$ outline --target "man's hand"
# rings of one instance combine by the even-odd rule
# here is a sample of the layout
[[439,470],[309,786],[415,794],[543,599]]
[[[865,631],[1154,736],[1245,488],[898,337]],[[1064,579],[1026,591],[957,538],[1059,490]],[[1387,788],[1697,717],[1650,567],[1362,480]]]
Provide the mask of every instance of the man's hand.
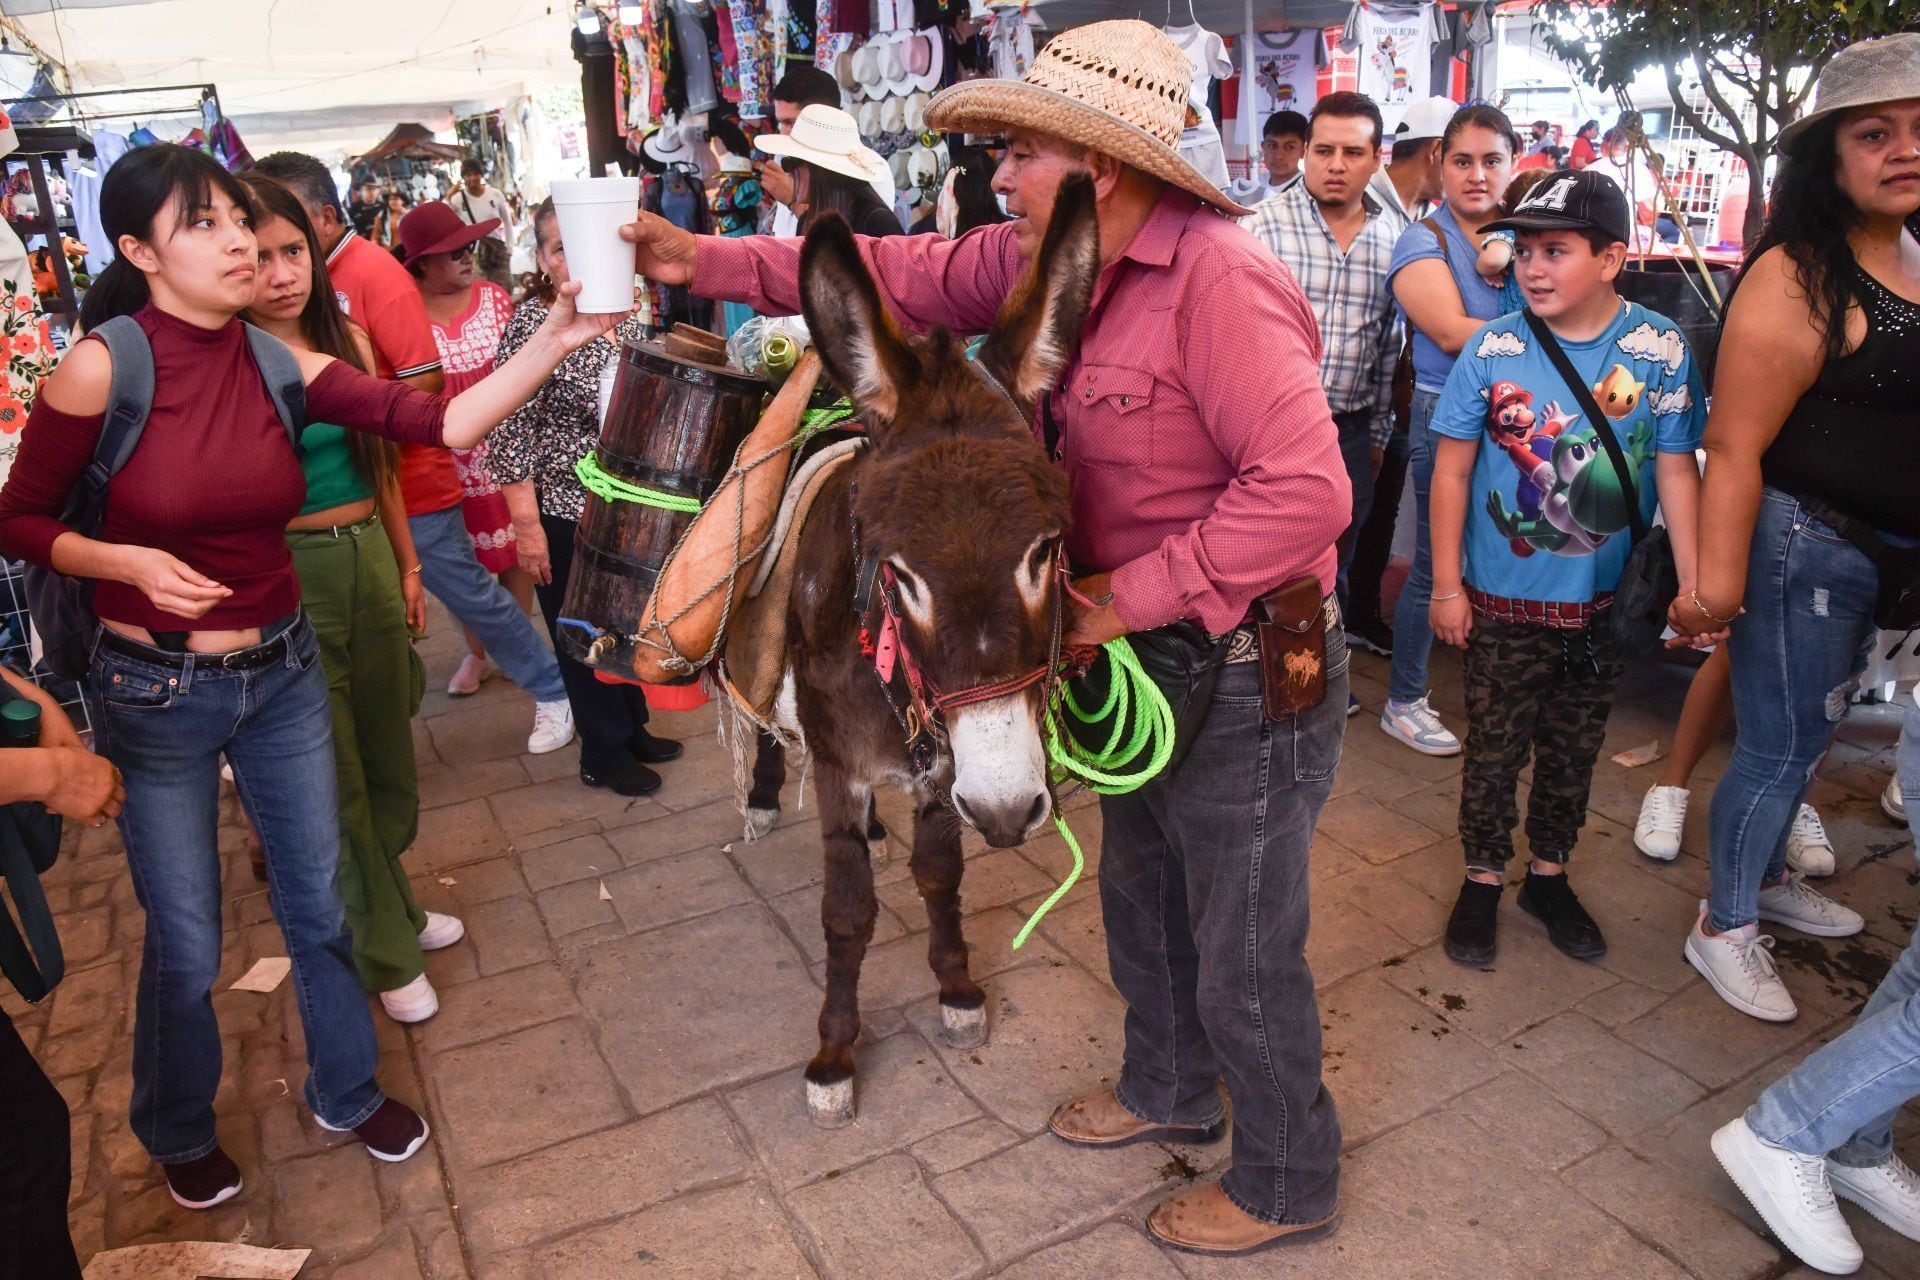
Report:
[[1069,618],[1063,639],[1066,644],[1095,646],[1128,634],[1130,629],[1120,618],[1110,586],[1111,574],[1099,574],[1075,580],[1069,599]]
[[776,160],[768,160],[759,170],[759,178],[762,189],[778,203],[791,207],[795,194],[795,184],[792,178]]
[[635,245],[635,271],[664,286],[690,285],[693,279],[697,242],[697,237],[656,215],[639,211],[636,221],[620,228],[622,238]]
[[79,747],[42,747],[49,776],[42,801],[50,811],[98,827],[119,814],[125,797],[120,772],[106,759]]

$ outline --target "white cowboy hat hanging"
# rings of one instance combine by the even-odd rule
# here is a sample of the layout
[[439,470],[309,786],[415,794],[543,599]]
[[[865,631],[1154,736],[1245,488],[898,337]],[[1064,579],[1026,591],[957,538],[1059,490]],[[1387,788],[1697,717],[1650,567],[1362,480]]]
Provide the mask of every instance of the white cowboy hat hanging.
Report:
[[685,132],[679,125],[670,122],[663,124],[643,141],[643,150],[647,156],[661,164],[686,164],[695,162],[695,150]]

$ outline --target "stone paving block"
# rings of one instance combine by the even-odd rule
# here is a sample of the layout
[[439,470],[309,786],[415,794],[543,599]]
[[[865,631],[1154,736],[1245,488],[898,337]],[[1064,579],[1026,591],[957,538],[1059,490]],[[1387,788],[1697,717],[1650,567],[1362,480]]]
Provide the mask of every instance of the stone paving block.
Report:
[[567,979],[556,965],[547,964],[525,967],[471,982],[442,993],[440,1013],[414,1030],[415,1042],[423,1053],[437,1054],[459,1046],[487,1040],[531,1026],[579,1013],[579,1008]]
[[[1057,883],[1020,855],[1018,849],[997,850],[966,862],[960,888],[961,908],[964,915],[975,914],[1034,895],[1043,895],[1051,891]],[[917,928],[925,928],[926,912],[917,885],[909,879],[882,888],[876,892],[882,902]]]
[[1101,903],[1096,896],[1057,907],[1046,917],[1038,928],[1038,933],[1067,955],[1082,965],[1102,984],[1111,985]]
[[683,739],[684,751],[682,758],[660,768],[663,785],[651,799],[664,810],[675,812],[698,807],[717,800],[731,800],[735,796],[732,757],[728,749],[720,744],[715,735],[710,733]]
[[817,1127],[806,1110],[802,1077],[798,1071],[778,1073],[728,1095],[727,1101],[779,1190],[784,1190],[907,1146],[928,1135],[980,1118],[983,1112],[957,1085],[940,1059],[918,1034],[911,1031],[859,1046],[856,1059],[856,1119],[837,1131]]
[[449,1199],[440,1163],[437,1159],[410,1159],[396,1163],[372,1159],[376,1183],[390,1218],[411,1219],[449,1209]]
[[1658,1009],[1615,1029],[1614,1034],[1622,1040],[1666,1062],[1711,1089],[1724,1087],[1838,1020],[1815,1009],[1802,1009],[1801,1016],[1791,1023],[1771,1023],[1755,1019],[1729,1006],[1702,980],[1679,992]]
[[62,1036],[45,1038],[38,1046],[35,1055],[50,1078],[59,1078],[91,1071],[102,1065],[118,1048],[121,1030],[117,1021],[106,1020]]
[[58,925],[63,956],[71,971],[76,971],[95,962],[108,952],[112,939],[113,922],[111,909],[103,905],[89,909],[60,912]]
[[473,980],[479,976],[477,954],[472,943],[464,939],[453,946],[426,953],[426,974],[437,990],[443,994],[447,988]]
[[[735,856],[743,861],[759,846],[744,839],[744,818],[731,799],[722,799],[705,805],[667,813],[641,824],[621,828],[608,833],[607,839],[626,864],[631,866],[695,849],[717,849],[733,843]],[[783,811],[783,817],[793,817],[789,808]]]
[[1345,1141],[1353,1146],[1427,1112],[1498,1073],[1493,1055],[1472,1037],[1458,1033],[1420,1004],[1394,990],[1376,974],[1361,974],[1322,993],[1320,1001],[1324,1035],[1323,1059],[1326,1083],[1339,1109]]
[[[436,758],[467,769],[481,762],[517,757],[524,753],[533,722],[533,701],[509,687],[507,692],[494,690],[452,702],[446,710],[436,713],[422,705]],[[429,688],[445,689],[444,680],[430,681]]]
[[539,755],[522,754],[519,761],[528,778],[535,783],[545,782],[556,778],[567,777],[577,778],[580,767],[580,743],[577,735],[574,740],[561,749]]
[[1606,1027],[1615,1027],[1646,1014],[1671,998],[1668,993],[1647,988],[1631,982],[1620,981],[1585,998],[1572,1007]]
[[1615,1145],[1565,1170],[1562,1182],[1644,1238],[1659,1241],[1675,1259],[1697,1275],[1717,1277],[1755,1277],[1776,1273],[1783,1263],[1796,1261],[1770,1240],[1763,1239],[1742,1223],[1670,1176],[1663,1166]]
[[1488,1045],[1498,1046],[1519,1030],[1542,1022],[1589,995],[1614,984],[1616,978],[1593,965],[1572,960],[1551,947],[1539,925],[1517,908],[1510,894],[1504,894],[1499,919],[1499,952],[1492,969],[1482,970],[1459,965],[1447,958],[1439,945],[1423,949],[1401,964],[1381,969],[1384,980],[1420,1002],[1443,1021]]
[[533,1251],[529,1270],[482,1273],[574,1280],[627,1280],[639,1273],[652,1280],[811,1280],[818,1274],[802,1253],[777,1202],[767,1189],[752,1183],[689,1195],[601,1227],[590,1229]]
[[894,1155],[791,1193],[786,1199],[796,1218],[812,1236],[828,1280],[864,1280],[868,1277],[910,1275],[928,1280],[955,1280],[976,1272],[982,1256],[961,1226],[928,1190],[914,1161],[903,1155]]
[[[456,872],[444,877],[455,882],[451,885],[442,885],[451,900],[453,910],[456,914],[475,905],[511,897],[525,897],[528,887],[511,857],[499,857],[464,865]],[[441,877],[429,877],[431,884],[440,885]]]
[[596,832],[573,837],[535,851],[523,852],[518,857],[527,887],[537,892],[561,884],[604,876],[625,865],[604,836]]
[[132,973],[118,960],[70,973],[52,993],[44,1034],[51,1040],[117,1018],[131,1002]]
[[577,1138],[489,1168],[456,1170],[455,1181],[463,1220],[476,1253],[501,1252],[552,1237],[589,1223],[632,1213],[693,1190],[734,1180],[747,1172],[751,1162],[725,1111],[713,1099],[700,1099],[626,1125]]
[[1316,987],[1323,989],[1355,973],[1378,968],[1386,959],[1407,954],[1414,949],[1406,939],[1356,906],[1346,895],[1322,893],[1312,904],[1310,930],[1306,953]]
[[619,917],[610,901],[601,897],[602,880],[595,877],[557,885],[536,895],[539,911],[553,937],[564,937],[601,926],[618,926]]
[[1171,1253],[1152,1243],[1138,1231],[1112,1222],[1073,1240],[1053,1246],[995,1273],[997,1280],[1180,1280],[1180,1273],[1169,1259]]
[[1328,884],[1316,883],[1312,891],[1314,910],[1330,893],[1334,900],[1345,898],[1416,946],[1426,946],[1440,939],[1453,899],[1441,904],[1407,874],[1406,864],[1413,859],[1426,857],[1424,852],[1385,866],[1375,866],[1356,859],[1353,871]]
[[361,1258],[337,1267],[332,1274],[332,1280],[420,1280],[421,1273],[413,1239],[405,1227],[395,1226],[376,1248]]
[[551,1023],[435,1056],[427,1076],[439,1102],[437,1114],[445,1119],[435,1135],[458,1158],[456,1166],[488,1164],[615,1123],[628,1117],[611,1075],[596,1050],[587,1024],[578,1018]]
[[758,892],[769,899],[793,890],[822,883],[824,858],[818,819],[814,817],[775,829],[755,842],[734,841],[733,859]]
[[[1398,775],[1414,780],[1430,783],[1459,776],[1460,757],[1432,757],[1412,750],[1379,729],[1377,709],[1373,716],[1356,716],[1343,742],[1342,760],[1360,755],[1384,765]],[[1464,715],[1448,710],[1439,694],[1440,677],[1437,668],[1430,668],[1430,677],[1436,685],[1435,709],[1449,720],[1456,732],[1464,733]]]
[[818,1048],[816,1025],[820,998],[798,954],[761,907],[749,905],[584,949],[576,990],[599,1030],[602,1051],[641,1112],[647,1114],[693,1095],[806,1061]]
[[1525,1163],[1551,1171],[1562,1170],[1609,1143],[1608,1133],[1541,1091],[1529,1077],[1509,1071],[1453,1100],[1446,1110],[1471,1120],[1494,1137],[1512,1146]]
[[1309,883],[1315,888],[1324,883],[1351,873],[1360,867],[1372,865],[1316,829],[1310,844],[1309,865]]
[[527,833],[511,840],[511,848],[518,853],[523,854],[553,846],[586,835],[596,835],[602,832],[601,824],[597,820],[589,818],[570,821],[549,829]]
[[[826,941],[820,915],[822,891],[819,886],[801,888],[769,900],[768,905],[779,914],[811,967],[823,965],[826,957]],[[869,946],[879,947],[905,936],[908,931],[898,916],[883,906],[876,913],[874,934]]]
[[587,787],[574,776],[565,776],[508,791],[489,794],[487,801],[501,829],[510,839],[584,818],[592,818],[604,822],[612,815],[631,810],[646,818],[662,812],[650,799],[621,796],[608,789]]
[[281,1164],[273,1172],[277,1226],[280,1238],[315,1248],[317,1260],[326,1263],[353,1256],[373,1241],[381,1232],[382,1214],[371,1160],[360,1143],[353,1143]]
[[1373,863],[1385,863],[1427,846],[1442,838],[1442,833],[1383,805],[1367,794],[1355,793],[1329,800],[1322,810],[1319,826],[1335,841]]
[[465,761],[458,767],[447,767],[432,771],[422,770],[420,780],[420,807],[424,810],[525,787],[530,779],[517,756],[498,759]]
[[940,1017],[936,1001],[927,1000],[909,1009],[909,1019],[934,1045],[961,1084],[1004,1122],[1023,1133],[1040,1133],[1058,1102],[1110,1081],[1118,1072],[1121,1059],[1123,1006],[1115,995],[1076,967],[1047,965],[1015,969],[999,976],[987,988],[990,1042],[978,1050],[952,1050],[938,1044]]
[[484,976],[551,959],[551,944],[534,901],[526,898],[514,898],[475,905],[464,918],[467,930],[466,937],[473,949],[480,974]]
[[[862,963],[859,992],[862,1011],[876,1011],[905,1005],[937,994],[938,985],[927,959],[929,934],[923,929],[886,944],[870,945]],[[964,919],[963,934],[969,948],[969,971],[977,983],[1005,970],[1040,962],[1047,955],[1045,942],[1030,940],[1018,953],[1010,945],[1025,919],[1010,910],[996,910]],[[825,989],[825,961],[811,965],[812,977]]]
[[712,850],[697,850],[608,875],[602,882],[612,896],[612,905],[626,929],[639,932],[708,913],[749,900],[755,895],[725,854]]
[[931,1175],[936,1176],[959,1169],[1005,1149],[1022,1140],[1023,1136],[997,1120],[984,1117],[930,1136],[914,1144],[909,1151]]
[[1497,1051],[1503,1064],[1525,1071],[1561,1101],[1620,1137],[1644,1131],[1705,1095],[1703,1089],[1684,1074],[1609,1035],[1600,1025],[1578,1013],[1566,1013],[1527,1031]]
[[407,856],[409,873],[446,874],[463,865],[501,856],[508,851],[508,841],[494,819],[485,799],[473,799],[422,812],[417,837]]
[[1179,1172],[1192,1148],[1150,1143],[1105,1150],[1073,1147],[1045,1133],[996,1155],[935,1179],[932,1187],[972,1231],[995,1266],[1025,1255],[1035,1246],[1065,1237],[1162,1190],[1171,1195],[1183,1178]]

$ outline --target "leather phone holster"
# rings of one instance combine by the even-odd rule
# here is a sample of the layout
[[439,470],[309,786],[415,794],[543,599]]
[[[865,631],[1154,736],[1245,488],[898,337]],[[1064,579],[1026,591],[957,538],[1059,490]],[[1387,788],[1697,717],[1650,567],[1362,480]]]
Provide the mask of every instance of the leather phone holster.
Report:
[[1283,585],[1256,602],[1265,717],[1275,721],[1289,720],[1320,704],[1327,692],[1326,649],[1326,612],[1318,577],[1306,576]]

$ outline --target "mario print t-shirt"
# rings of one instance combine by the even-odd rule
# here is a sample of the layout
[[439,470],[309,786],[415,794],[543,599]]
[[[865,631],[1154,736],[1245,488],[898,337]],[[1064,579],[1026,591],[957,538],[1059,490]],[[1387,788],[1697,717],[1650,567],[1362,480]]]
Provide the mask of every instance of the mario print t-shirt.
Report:
[[1632,303],[1623,303],[1619,316],[1604,333],[1587,343],[1559,342],[1602,409],[1635,475],[1634,493],[1629,496],[1592,423],[1519,312],[1487,323],[1461,349],[1430,424],[1444,436],[1481,443],[1468,492],[1463,571],[1467,585],[1487,595],[1541,602],[1586,603],[1616,587],[1629,554],[1631,533],[1627,502],[1637,499],[1643,518],[1651,524],[1657,504],[1653,462],[1657,453],[1692,453],[1701,441],[1705,419],[1704,392],[1684,337],[1672,320]]

